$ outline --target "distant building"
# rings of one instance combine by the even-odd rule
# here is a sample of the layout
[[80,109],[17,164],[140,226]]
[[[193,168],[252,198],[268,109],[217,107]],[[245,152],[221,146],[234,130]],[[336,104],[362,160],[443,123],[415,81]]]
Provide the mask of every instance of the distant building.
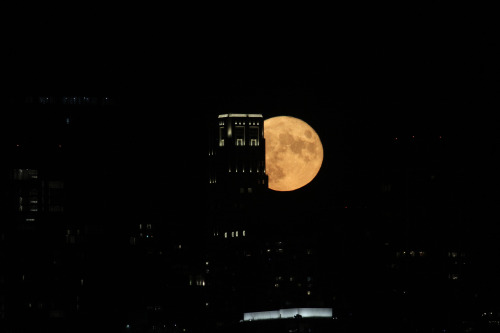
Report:
[[261,114],[242,114],[231,113],[218,115],[217,125],[212,128],[209,143],[209,169],[208,182],[219,194],[224,193],[228,195],[241,194],[252,194],[262,192],[267,189],[267,177],[265,167],[265,153],[264,120]]
[[[0,170],[0,221],[0,267],[0,332],[29,332],[44,330],[56,332],[68,330],[86,329],[99,312],[95,296],[102,291],[102,271],[98,273],[99,262],[97,254],[104,248],[98,244],[102,238],[109,234],[103,223],[107,214],[98,208],[97,200],[99,188],[88,189],[81,187],[83,183],[91,184],[88,180],[96,181],[95,176],[85,163],[78,162],[85,159],[94,141],[89,139],[83,145],[81,138],[95,111],[112,104],[111,98],[74,96],[24,96],[2,101],[5,112],[1,115],[1,121],[10,131],[2,131],[0,144],[2,163]],[[99,156],[99,151],[93,150],[94,156]]]
[[[282,308],[321,307],[332,305],[326,299],[330,293],[324,287],[317,260],[318,256],[310,241],[311,231],[299,229],[305,226],[298,216],[290,216],[291,212],[280,211],[280,207],[268,185],[265,162],[264,120],[261,114],[229,114],[220,114],[210,129],[208,159],[208,189],[209,223],[205,277],[207,293],[207,317],[212,319],[206,323],[216,332],[243,331],[262,331],[267,325],[267,329],[296,325],[295,320],[281,327],[286,321],[280,321],[254,324],[244,321],[244,313],[253,313],[271,311]],[[324,322],[331,324],[333,316]],[[308,326],[314,321],[307,320]],[[314,222],[306,224],[313,227]]]

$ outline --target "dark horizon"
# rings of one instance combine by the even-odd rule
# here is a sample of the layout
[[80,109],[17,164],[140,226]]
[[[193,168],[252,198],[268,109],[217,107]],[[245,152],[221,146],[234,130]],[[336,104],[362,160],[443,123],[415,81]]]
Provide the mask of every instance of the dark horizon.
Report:
[[[500,269],[497,258],[500,254],[498,218],[499,144],[497,61],[493,42],[470,35],[443,40],[443,35],[405,40],[376,38],[376,31],[361,39],[328,39],[304,33],[286,36],[271,34],[262,40],[247,34],[211,40],[207,31],[192,39],[177,39],[166,46],[152,43],[155,33],[136,45],[143,52],[133,53],[125,35],[78,44],[33,38],[10,49],[0,124],[2,222],[0,227],[3,271],[0,269],[0,327],[9,332],[29,332],[29,322],[63,332],[77,328],[83,330],[98,327],[121,331],[166,332],[207,332],[291,330],[321,332],[322,327],[343,332],[363,332],[374,327],[396,332],[426,330],[472,333],[498,331],[500,320],[498,304]],[[313,182],[293,192],[263,191],[262,196],[212,190],[207,181],[211,156],[207,154],[218,113],[259,113],[265,119],[283,114],[303,119],[318,133],[324,148],[323,165]],[[338,318],[325,323],[306,320],[267,324],[239,322],[244,311],[276,310],[288,307],[331,307]],[[240,156],[237,149],[227,148],[227,156]],[[230,186],[242,188],[239,180]],[[200,320],[192,321],[190,311]]]

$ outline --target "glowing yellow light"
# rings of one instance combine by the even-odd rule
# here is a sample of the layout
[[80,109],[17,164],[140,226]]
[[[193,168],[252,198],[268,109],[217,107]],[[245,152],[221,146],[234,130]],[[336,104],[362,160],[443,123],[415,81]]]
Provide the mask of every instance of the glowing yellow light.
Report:
[[268,185],[270,189],[277,191],[293,191],[306,185],[315,178],[321,167],[324,153],[322,144],[316,132],[305,122],[297,118],[286,116],[280,116],[267,119],[264,122],[264,134],[266,141],[266,172],[269,178]]

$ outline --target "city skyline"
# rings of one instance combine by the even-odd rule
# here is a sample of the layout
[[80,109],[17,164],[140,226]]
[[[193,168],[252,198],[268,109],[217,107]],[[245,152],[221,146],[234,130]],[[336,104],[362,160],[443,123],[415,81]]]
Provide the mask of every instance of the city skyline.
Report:
[[[270,329],[263,323],[243,322],[244,314],[287,309],[331,309],[339,332],[362,331],[376,327],[396,331],[422,329],[479,332],[498,329],[500,318],[497,258],[500,254],[498,218],[498,162],[500,125],[494,116],[498,108],[495,55],[493,45],[481,39],[412,39],[401,42],[368,38],[339,42],[301,34],[300,43],[291,35],[275,44],[273,33],[260,43],[257,38],[246,44],[247,33],[235,42],[208,39],[178,40],[165,47],[141,39],[142,54],[131,54],[123,36],[84,45],[32,39],[9,50],[6,93],[0,117],[0,147],[4,157],[1,171],[2,193],[1,258],[7,270],[0,272],[0,324],[15,332],[22,316],[31,316],[44,323],[86,329],[102,322],[104,327],[127,332],[141,329],[160,332],[230,330],[236,327],[249,331]],[[292,192],[263,191],[261,195],[250,191],[218,197],[210,189],[211,132],[221,114],[259,114],[264,121],[276,116],[293,116],[306,122],[317,132],[325,151],[319,174],[308,184]],[[321,330],[310,321],[297,328]],[[229,156],[256,157],[228,149]],[[190,318],[191,310],[201,318],[196,323]],[[235,189],[248,188],[235,181]]]

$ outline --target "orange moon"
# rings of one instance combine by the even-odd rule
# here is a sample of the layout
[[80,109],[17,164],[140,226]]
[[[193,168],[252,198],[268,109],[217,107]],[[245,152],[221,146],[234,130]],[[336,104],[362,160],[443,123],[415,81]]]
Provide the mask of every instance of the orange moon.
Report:
[[305,122],[297,118],[288,116],[278,116],[264,120],[265,153],[266,171],[268,178],[268,187],[273,190],[278,191],[293,191],[306,185],[313,180],[319,171],[323,160],[323,147],[319,137],[312,127]]

